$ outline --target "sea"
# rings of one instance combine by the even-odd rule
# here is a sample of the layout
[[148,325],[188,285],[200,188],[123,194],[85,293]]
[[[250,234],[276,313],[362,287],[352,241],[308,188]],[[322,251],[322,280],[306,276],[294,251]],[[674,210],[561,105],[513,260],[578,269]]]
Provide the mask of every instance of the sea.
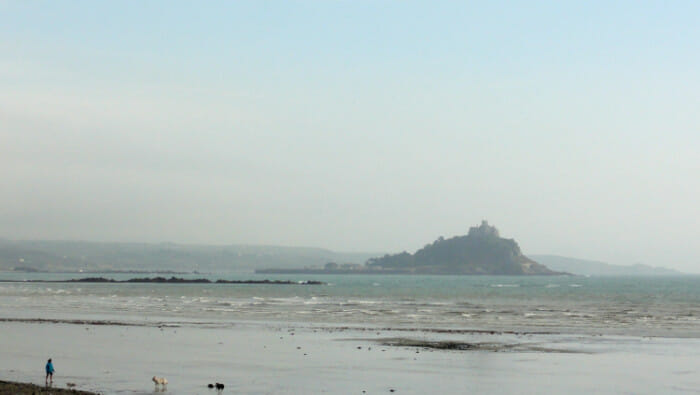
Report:
[[[90,320],[145,325],[176,324],[225,326],[229,323],[248,321],[313,323],[335,326],[341,325],[432,330],[482,330],[486,331],[602,334],[667,337],[700,337],[700,276],[652,277],[510,276],[372,275],[266,275],[244,273],[199,275],[177,275],[178,277],[235,280],[290,280],[297,283],[288,285],[261,284],[43,283],[26,280],[60,280],[88,277],[80,273],[2,273],[0,279],[15,282],[0,282],[0,319]],[[161,274],[91,273],[90,277],[98,276],[120,280],[138,277],[165,276]],[[307,280],[322,281],[322,285],[304,285]]]
[[[700,394],[700,276],[654,277],[347,275],[280,275],[241,273],[189,274],[176,277],[234,280],[289,280],[293,284],[202,284],[35,282],[29,280],[55,281],[87,277],[101,277],[125,280],[136,277],[172,276],[155,273],[0,273],[0,375],[0,379],[44,384],[43,365],[51,357],[56,368],[55,387],[73,386],[103,394],[148,394],[165,392],[172,395],[213,394],[386,394],[472,393],[481,394]],[[225,383],[227,389],[217,393],[206,385],[217,382]],[[152,376],[167,377],[168,386],[154,386]],[[309,280],[322,281],[321,285],[306,284]]]

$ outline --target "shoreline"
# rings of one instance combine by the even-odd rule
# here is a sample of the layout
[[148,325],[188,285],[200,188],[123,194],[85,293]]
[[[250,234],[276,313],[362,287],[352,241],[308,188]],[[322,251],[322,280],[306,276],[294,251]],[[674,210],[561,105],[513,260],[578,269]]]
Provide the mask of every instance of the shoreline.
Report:
[[[235,324],[226,328],[182,327],[141,327],[18,323],[0,323],[3,336],[0,341],[5,356],[0,361],[0,376],[9,390],[0,387],[0,394],[52,393],[56,394],[115,395],[126,393],[144,394],[155,392],[151,376],[166,377],[169,382],[167,392],[173,395],[213,394],[207,383],[224,382],[227,391],[244,394],[353,393],[388,393],[419,394],[435,392],[435,383],[440,383],[440,393],[464,392],[517,394],[527,387],[534,392],[586,394],[591,393],[652,393],[691,392],[699,384],[694,363],[699,355],[700,339],[645,339],[628,337],[467,333],[429,333],[359,329],[350,327],[328,328],[269,322],[262,325]],[[42,391],[42,365],[48,355],[53,357],[61,372],[50,391]],[[82,392],[63,389],[73,382]]]
[[140,320],[97,318],[52,318],[0,316],[0,323],[15,324],[64,325],[79,326],[153,328],[175,328],[230,329],[241,326],[262,328],[267,326],[304,328],[321,332],[339,332],[352,331],[360,333],[382,331],[409,334],[421,334],[425,336],[438,335],[477,335],[500,336],[508,335],[521,336],[572,336],[595,337],[605,336],[618,337],[626,337],[644,339],[693,339],[700,340],[700,336],[697,332],[679,331],[653,332],[635,331],[623,328],[619,330],[600,328],[517,326],[506,328],[486,327],[477,327],[461,328],[446,326],[414,326],[398,325],[392,326],[385,323],[365,324],[359,323],[320,322],[253,320],[175,320],[170,317],[156,317],[152,320]]
[[61,388],[52,386],[42,386],[30,383],[0,380],[0,394],[8,394],[27,395],[40,393],[57,394],[67,394],[90,395],[99,395],[98,393],[81,390],[65,388]]

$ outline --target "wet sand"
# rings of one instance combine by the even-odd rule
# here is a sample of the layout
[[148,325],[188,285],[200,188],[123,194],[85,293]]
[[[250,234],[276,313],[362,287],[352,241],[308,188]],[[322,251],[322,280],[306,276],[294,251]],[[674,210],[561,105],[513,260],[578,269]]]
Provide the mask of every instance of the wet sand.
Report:
[[51,356],[57,369],[53,384],[63,388],[67,382],[76,383],[78,389],[108,394],[126,393],[143,394],[159,391],[150,380],[153,375],[166,377],[169,382],[166,392],[172,394],[217,394],[206,386],[219,381],[227,386],[223,393],[263,394],[336,393],[353,394],[410,393],[586,393],[700,393],[700,340],[694,339],[654,338],[514,333],[443,333],[363,328],[265,323],[231,323],[227,327],[95,325],[83,323],[0,322],[0,348],[3,352],[0,362],[0,379],[43,384],[43,363]]
[[40,386],[35,384],[14,382],[0,381],[0,395],[30,395],[46,393],[47,394],[55,394],[60,395],[64,394],[87,395],[97,395],[96,393],[71,389],[58,388],[53,386]]

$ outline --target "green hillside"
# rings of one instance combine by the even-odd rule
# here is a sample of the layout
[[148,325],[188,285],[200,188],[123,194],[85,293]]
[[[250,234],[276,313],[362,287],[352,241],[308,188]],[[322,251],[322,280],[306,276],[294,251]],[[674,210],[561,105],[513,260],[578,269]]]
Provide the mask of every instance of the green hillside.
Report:
[[271,266],[286,268],[296,267],[321,266],[330,261],[361,264],[374,254],[367,253],[343,253],[317,248],[269,246],[230,245],[222,246],[200,245],[188,245],[168,243],[155,244],[137,243],[107,243],[72,241],[18,241],[0,240],[0,270],[11,271],[176,271],[222,272],[251,271],[256,267]]

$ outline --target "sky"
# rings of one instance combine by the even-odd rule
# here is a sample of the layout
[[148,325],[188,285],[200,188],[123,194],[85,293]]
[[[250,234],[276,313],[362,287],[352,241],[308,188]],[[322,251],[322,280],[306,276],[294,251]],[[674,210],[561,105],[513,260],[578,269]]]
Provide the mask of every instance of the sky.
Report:
[[700,1],[475,2],[353,1],[249,1],[227,2],[155,1],[0,1],[0,234],[1,238],[316,246],[341,251],[412,252],[441,236],[462,235],[484,218],[498,227],[503,237],[516,239],[525,254],[555,254],[620,264],[644,263],[700,274]]

